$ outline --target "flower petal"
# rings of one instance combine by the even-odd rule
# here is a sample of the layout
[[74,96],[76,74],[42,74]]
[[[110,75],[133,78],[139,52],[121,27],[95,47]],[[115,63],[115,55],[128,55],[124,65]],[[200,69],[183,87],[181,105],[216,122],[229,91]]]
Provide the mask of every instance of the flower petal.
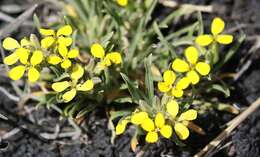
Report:
[[77,90],[82,91],[87,91],[92,90],[94,86],[94,82],[92,80],[88,80],[84,82],[84,83],[77,86]]
[[26,69],[26,67],[21,65],[20,65],[18,66],[17,66],[10,70],[8,74],[11,79],[14,80],[18,80],[23,76]]
[[216,35],[220,33],[224,30],[225,24],[223,20],[221,18],[217,17],[218,18],[214,18],[211,25],[211,31],[213,35]]
[[202,35],[198,36],[195,40],[195,42],[201,46],[207,46],[213,42],[213,37],[210,35]]
[[158,133],[154,131],[152,132],[148,132],[145,139],[146,141],[146,142],[150,143],[154,143],[158,141]]
[[91,53],[94,57],[99,58],[104,58],[105,54],[104,48],[100,45],[100,44],[96,43],[92,45],[91,48]]
[[154,130],[155,128],[155,126],[153,120],[149,118],[146,118],[146,120],[145,118],[141,124],[141,126],[145,131],[149,132]]
[[189,78],[188,77],[184,77],[182,78],[178,81],[176,85],[176,89],[180,90],[184,90],[184,89],[188,88],[189,84],[191,83]]
[[122,62],[122,58],[120,53],[118,52],[112,52],[108,54],[107,53],[106,58],[108,58],[112,63],[116,64],[120,64]]
[[74,40],[70,37],[62,37],[64,36],[58,38],[58,44],[60,45],[62,45],[66,46],[66,47],[71,45],[73,41]]
[[178,98],[182,97],[184,93],[183,90],[177,89],[176,88],[172,88],[171,93],[174,97]]
[[210,69],[210,65],[204,62],[198,62],[195,67],[195,68],[199,73],[200,75],[205,76],[209,74],[211,67]]
[[61,67],[65,69],[69,68],[71,65],[71,61],[67,59],[65,60],[61,63]]
[[16,53],[19,59],[22,64],[27,64],[29,56],[29,50],[24,48],[20,48],[16,49],[15,53]]
[[182,72],[180,73],[184,72],[187,72],[189,69],[190,68],[187,62],[185,62],[185,61],[178,58],[177,58],[173,61],[172,65],[172,69],[176,71],[177,72]]
[[124,132],[129,121],[130,120],[126,120],[124,119],[122,120],[117,124],[116,129],[116,135],[119,135],[123,133]]
[[232,43],[233,39],[233,36],[231,35],[218,35],[216,38],[216,39],[218,43],[226,45]]
[[183,140],[187,139],[189,135],[189,131],[187,127],[181,123],[176,123],[174,127],[174,129],[176,133],[181,140]]
[[55,41],[55,39],[53,37],[49,36],[44,38],[41,40],[41,47],[45,49],[49,48]]
[[131,117],[131,123],[132,123],[136,125],[137,125],[141,124],[144,120],[145,119],[149,118],[148,117],[148,114],[145,112],[137,112],[139,113],[134,113]]
[[198,83],[200,79],[199,75],[198,74],[198,73],[193,70],[189,71],[186,75],[190,80],[190,82],[194,85]]
[[72,34],[72,27],[70,25],[66,25],[58,29],[57,34],[57,36],[64,35],[64,36],[68,36]]
[[193,109],[190,109],[180,115],[179,119],[180,121],[185,120],[189,120],[187,121],[194,120],[197,118],[197,111]]
[[84,74],[84,70],[82,66],[78,64],[77,63],[74,67],[73,65],[72,74],[71,72],[71,77],[73,80],[77,80],[83,76]]
[[163,82],[159,82],[158,85],[159,92],[160,91],[164,93],[168,92],[172,87],[172,85],[167,84],[169,83]]
[[117,0],[117,4],[121,6],[122,7],[123,7],[127,6],[128,2],[128,0]]
[[79,50],[77,49],[73,49],[69,51],[68,54],[68,58],[76,58],[79,54]]
[[169,101],[166,105],[166,109],[168,113],[173,117],[171,118],[175,118],[177,115],[179,111],[179,107],[178,103],[174,100]]
[[163,78],[164,82],[170,85],[172,85],[176,79],[176,77],[175,73],[171,70],[166,70],[163,74]]
[[164,125],[160,130],[161,135],[166,138],[170,138],[172,135],[172,127],[169,125]]
[[155,126],[159,128],[162,128],[163,127],[165,123],[165,119],[162,113],[160,113],[160,112],[156,114],[155,121]]
[[46,36],[51,36],[55,35],[55,31],[51,29],[46,29],[40,28],[39,31],[41,35]]
[[25,38],[23,38],[20,42],[22,47],[29,46],[31,45],[31,42]]
[[20,45],[17,40],[13,39],[15,38],[8,37],[4,39],[3,44],[4,49],[9,50],[13,50],[20,47]]
[[48,63],[54,65],[55,65],[59,64],[62,60],[59,56],[55,55],[50,55],[47,60],[48,60]]
[[42,51],[38,50],[37,50],[35,51],[34,51],[30,60],[30,62],[33,66],[37,65],[41,63],[43,59],[43,55]]
[[63,97],[64,102],[66,102],[66,103],[72,100],[76,95],[76,89],[72,88],[74,89],[72,89],[69,91],[63,94],[62,99]]
[[58,47],[58,51],[59,53],[63,58],[67,58],[68,52],[68,48],[64,45],[59,45]]
[[32,67],[30,69],[29,67],[28,74],[28,78],[30,82],[34,82],[38,80],[40,76],[40,74],[38,70],[36,68]]
[[61,81],[63,82],[57,82],[52,84],[52,86],[51,86],[53,90],[57,92],[61,92],[68,88],[69,86],[70,88],[70,82],[66,81]]
[[16,63],[18,61],[18,57],[16,53],[12,53],[12,54],[4,58],[4,64],[8,65],[12,65]]
[[194,65],[194,63],[195,65],[198,59],[199,55],[197,48],[196,48],[193,46],[189,46],[189,47],[185,49],[185,56],[188,62]]

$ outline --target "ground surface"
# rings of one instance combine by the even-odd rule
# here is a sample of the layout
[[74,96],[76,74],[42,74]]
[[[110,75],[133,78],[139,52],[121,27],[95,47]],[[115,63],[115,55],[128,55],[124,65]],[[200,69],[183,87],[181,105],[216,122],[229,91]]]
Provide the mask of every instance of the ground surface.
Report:
[[[110,143],[111,132],[108,128],[106,115],[100,114],[102,111],[92,112],[81,125],[82,134],[77,134],[70,123],[64,119],[60,120],[57,112],[43,108],[35,109],[35,105],[32,101],[22,107],[18,107],[14,101],[9,98],[6,94],[0,91],[0,112],[8,117],[9,121],[0,120],[0,135],[3,135],[3,139],[0,143],[0,156],[3,157],[121,157],[130,157],[135,155],[130,148],[129,142],[133,131],[130,127],[124,136],[115,139],[115,145]],[[223,69],[228,72],[240,72],[244,67],[245,71],[234,81],[228,81],[236,88],[232,92],[231,97],[225,100],[242,108],[250,104],[260,96],[260,69],[259,50],[260,18],[259,13],[260,7],[260,3],[255,0],[221,0],[217,1],[203,0],[184,0],[179,3],[189,3],[203,5],[213,5],[215,8],[213,13],[204,15],[205,24],[209,27],[212,17],[219,16],[223,17],[228,24],[228,28],[230,32],[235,33],[242,31],[246,33],[247,39],[235,56]],[[163,141],[150,147],[143,156],[149,157],[170,156],[182,157],[191,156],[201,149],[220,133],[224,124],[235,116],[227,113],[211,111],[194,122],[198,124],[208,133],[205,136],[194,134],[186,141],[187,146],[182,148],[177,147],[174,143],[167,141]],[[252,157],[260,156],[260,110],[254,113],[238,127],[226,141],[224,145],[212,153],[211,156],[215,156],[244,157],[248,156]],[[1,66],[0,87],[7,89],[10,93],[14,93],[10,84],[10,80],[3,74]],[[17,4],[18,0],[6,1],[0,2],[0,12],[4,11],[1,7],[6,4]],[[168,12],[167,8],[157,7],[158,16],[163,16]],[[21,29],[26,32],[30,33],[30,26],[23,26]],[[23,3],[20,5],[25,7],[30,4],[28,0],[28,3]],[[18,11],[12,14],[14,16],[18,15],[22,11]],[[17,39],[21,35],[17,30]],[[43,138],[39,135],[50,138],[50,139]],[[251,63],[245,68],[247,62]],[[0,25],[5,24],[1,21]],[[55,131],[60,133],[58,136]],[[240,58],[246,58],[244,61]],[[75,135],[79,135],[78,139]]]

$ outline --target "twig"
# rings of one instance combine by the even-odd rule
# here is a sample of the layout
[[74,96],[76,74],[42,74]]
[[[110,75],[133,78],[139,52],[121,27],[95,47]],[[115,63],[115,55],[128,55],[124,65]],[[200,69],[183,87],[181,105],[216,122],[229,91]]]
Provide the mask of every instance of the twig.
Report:
[[7,36],[11,33],[18,28],[19,28],[20,25],[25,22],[26,19],[29,18],[34,11],[37,7],[39,5],[35,5],[31,7],[31,8],[24,12],[12,22],[3,28],[0,33],[0,39],[1,39]]
[[193,156],[195,157],[199,157],[206,156],[216,147],[225,139],[229,136],[232,131],[240,124],[251,114],[260,106],[260,98],[258,98],[255,102],[250,105],[247,109],[232,120],[231,119],[232,123],[227,123],[230,125],[223,131],[214,139],[207,145],[198,153],[195,155]]
[[146,144],[136,155],[136,157],[142,157],[148,148],[149,146],[149,144]]
[[14,95],[13,95],[6,90],[5,88],[1,87],[0,88],[0,92],[2,93],[10,99],[14,101],[15,102],[17,102],[21,99],[20,98]]
[[22,130],[19,128],[15,128],[13,129],[2,136],[2,139],[7,139],[13,136]]
[[179,7],[185,8],[187,9],[191,9],[202,12],[211,13],[213,12],[213,6],[211,5],[206,6],[204,5],[200,5],[184,4],[179,4],[178,2],[170,0],[159,0],[159,4],[160,3],[166,7],[174,8]]

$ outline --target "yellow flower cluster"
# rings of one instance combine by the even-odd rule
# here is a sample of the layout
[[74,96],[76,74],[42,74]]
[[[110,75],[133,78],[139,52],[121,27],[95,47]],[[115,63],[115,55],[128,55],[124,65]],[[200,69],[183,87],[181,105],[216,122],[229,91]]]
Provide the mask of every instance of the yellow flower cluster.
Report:
[[159,138],[159,132],[162,137],[169,139],[172,136],[173,132],[173,127],[175,132],[181,140],[183,140],[187,139],[189,135],[189,131],[187,127],[189,121],[195,120],[197,117],[197,111],[192,109],[190,109],[182,113],[179,112],[179,106],[177,102],[173,100],[172,100],[167,103],[165,107],[167,112],[166,113],[158,112],[155,116],[153,121],[153,119],[149,117],[148,113],[143,111],[134,113],[129,117],[127,117],[123,119],[117,124],[116,129],[116,134],[119,135],[123,133],[125,131],[127,124],[131,122],[133,124],[139,126],[145,131],[147,132],[145,140],[149,143],[153,143],[157,142]]
[[[37,81],[40,77],[40,70],[45,67],[50,65],[42,64],[46,57],[46,62],[54,66],[59,64],[64,69],[69,73],[71,79],[59,82],[53,83],[51,87],[54,91],[58,93],[62,93],[62,98],[64,102],[68,102],[72,100],[76,95],[78,91],[84,91],[84,92],[92,90],[94,86],[94,82],[90,79],[85,81],[82,79],[84,74],[84,68],[79,64],[72,64],[72,59],[76,59],[79,55],[79,50],[76,48],[72,48],[71,46],[73,42],[72,38],[70,37],[73,31],[71,25],[65,25],[56,31],[51,29],[45,29],[41,28],[39,31],[43,38],[38,44],[37,41],[39,40],[34,40],[31,37],[29,41],[25,38],[20,41],[20,43],[11,37],[7,37],[3,42],[3,46],[5,49],[13,52],[12,54],[4,58],[4,63],[8,65],[15,65],[19,60],[19,65],[16,66],[9,71],[9,77],[13,80],[18,80],[24,75],[25,71],[28,71],[28,79],[31,83]],[[118,60],[114,61],[116,60],[110,56],[106,58],[109,58],[114,64],[114,62],[118,63]],[[120,57],[120,63],[121,61],[121,55]],[[111,55],[114,56],[114,54]]]
[[[185,59],[175,58],[172,64],[172,70],[166,70],[163,74],[163,81],[158,83],[158,88],[160,92],[166,93],[177,98],[182,97],[184,93],[183,90],[189,87],[190,84],[195,85],[199,82],[201,77],[208,75],[211,69],[210,65],[208,63],[204,58],[202,61],[198,61],[201,56],[198,50],[195,46],[190,46],[185,49],[184,53]],[[225,22],[220,18],[214,18],[211,25],[211,29],[212,35],[205,34],[198,36],[195,40],[196,43],[201,46],[207,46],[215,42],[222,44],[230,44],[233,40],[233,36],[224,34],[225,35],[219,34],[224,31]],[[176,77],[176,73],[182,74],[179,78]]]
[[73,42],[72,38],[70,37],[72,33],[72,29],[70,25],[66,25],[57,30],[57,32],[54,31],[56,30],[48,29],[40,29],[40,33],[45,37],[41,40],[41,45],[43,49],[46,49],[52,52],[49,57],[48,55],[48,63],[53,64],[51,65],[56,65],[60,64],[61,67],[65,69],[71,67],[72,63],[71,64],[71,59],[76,59],[74,58],[78,57],[79,53],[78,49],[74,48],[68,49],[68,48]]
[[8,74],[10,78],[14,80],[18,80],[24,75],[25,71],[28,71],[28,78],[30,82],[34,82],[38,80],[40,76],[39,68],[41,68],[39,66],[43,60],[43,54],[41,50],[34,47],[31,41],[30,41],[25,38],[20,41],[20,43],[16,40],[10,37],[8,37],[4,39],[3,44],[4,49],[11,51],[13,51],[13,53],[8,56],[4,58],[4,63],[8,65],[13,65],[17,63],[19,60],[19,65],[16,66],[10,70]]
[[107,67],[111,66],[113,64],[120,64],[122,62],[122,58],[120,53],[118,52],[111,52],[107,54],[105,54],[105,51],[101,44],[96,43],[92,45],[91,46],[91,53],[95,58],[99,58],[100,60],[99,64],[98,62],[98,67],[100,70],[104,70]]
[[[199,81],[201,76],[205,76],[209,74],[210,70],[210,65],[204,61],[198,61],[199,57],[199,53],[197,49],[193,46],[189,46],[191,47],[186,48],[184,54],[185,54],[185,58],[186,60],[178,58],[174,59],[172,63],[172,69],[175,71],[169,70],[165,71],[163,74],[163,82],[159,82],[158,85],[158,89],[162,92],[167,93],[165,92],[170,92],[171,95],[176,97],[178,98],[183,96],[183,90],[187,88],[191,84],[196,85]],[[179,80],[175,83],[176,79],[176,75],[175,72],[180,73],[185,73],[185,75],[178,79]]]

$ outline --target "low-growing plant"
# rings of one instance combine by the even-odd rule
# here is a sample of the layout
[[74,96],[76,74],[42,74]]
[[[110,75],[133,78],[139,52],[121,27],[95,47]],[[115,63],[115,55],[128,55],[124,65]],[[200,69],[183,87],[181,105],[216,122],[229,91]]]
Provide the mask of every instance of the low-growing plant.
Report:
[[[200,12],[198,13],[196,22],[177,31],[168,30],[167,34],[161,32],[174,20],[178,20],[181,16],[193,13],[193,11],[186,13],[179,9],[171,13],[163,19],[152,18],[152,14],[157,4],[157,0],[131,1],[124,0],[108,1],[109,0],[99,1],[66,0],[62,5],[66,16],[63,23],[58,23],[54,25],[57,30],[42,27],[37,23],[40,38],[33,34],[18,41],[10,37],[4,38],[3,43],[4,49],[13,52],[4,59],[5,64],[12,67],[8,74],[11,79],[16,81],[24,76],[28,77],[28,84],[42,82],[46,91],[39,98],[40,104],[54,105],[62,110],[63,115],[78,118],[93,110],[98,106],[110,109],[110,122],[118,123],[113,131],[117,136],[124,133],[129,123],[136,127],[136,132],[132,141],[136,141],[137,137],[145,137],[146,143],[156,143],[161,137],[175,141],[177,144],[181,144],[180,140],[186,140],[190,134],[190,130],[200,132],[201,127],[191,122],[206,111],[204,103],[210,104],[208,108],[214,108],[213,104],[207,96],[212,90],[221,91],[228,96],[229,90],[218,75],[222,65],[229,60],[244,39],[244,35],[238,38],[238,42],[226,52],[220,53],[221,45],[227,45],[233,43],[233,36],[223,33],[225,25],[224,21],[219,17],[214,18],[211,24],[211,34],[204,33],[203,23]],[[217,102],[217,109],[229,111],[236,113],[235,109],[227,104]],[[118,104],[122,106],[127,103],[131,103],[130,108],[118,107],[112,104]]]

